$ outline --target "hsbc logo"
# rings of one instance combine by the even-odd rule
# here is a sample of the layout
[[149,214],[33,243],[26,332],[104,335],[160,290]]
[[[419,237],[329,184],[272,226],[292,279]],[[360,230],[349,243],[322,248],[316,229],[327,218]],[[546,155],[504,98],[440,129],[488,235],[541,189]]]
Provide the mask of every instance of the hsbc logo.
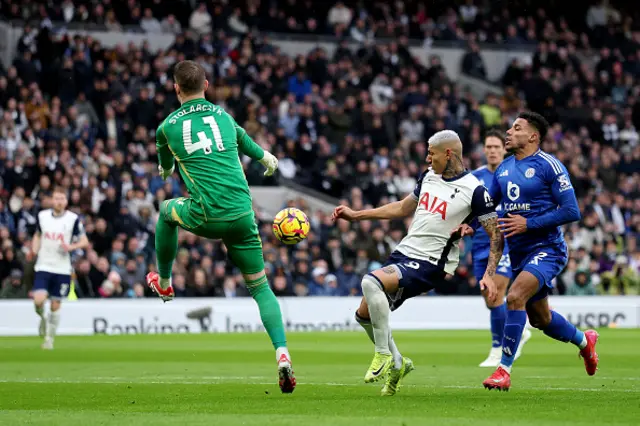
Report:
[[570,313],[566,315],[568,321],[577,327],[582,328],[594,328],[607,327],[613,325],[618,326],[616,325],[624,324],[627,318],[624,312],[612,312],[592,311],[588,312]]

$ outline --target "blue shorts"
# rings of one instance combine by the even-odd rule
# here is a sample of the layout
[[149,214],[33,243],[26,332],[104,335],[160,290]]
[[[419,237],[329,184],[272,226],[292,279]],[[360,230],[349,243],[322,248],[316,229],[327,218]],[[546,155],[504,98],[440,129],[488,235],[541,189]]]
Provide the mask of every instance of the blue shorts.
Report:
[[566,244],[559,246],[555,246],[537,247],[529,254],[522,256],[517,256],[511,253],[511,258],[515,266],[513,269],[513,274],[515,278],[521,271],[526,271],[534,275],[538,280],[538,291],[534,296],[530,298],[529,302],[534,302],[543,299],[549,295],[553,288],[553,279],[557,277],[564,269],[568,262],[568,252]]
[[388,266],[393,265],[399,275],[399,290],[394,294],[387,294],[391,311],[395,310],[403,304],[408,299],[427,292],[435,288],[439,282],[443,282],[446,275],[445,271],[433,263],[428,261],[410,258],[395,250],[389,257],[383,266]]
[[[509,254],[504,252],[499,262],[498,266],[496,270],[496,274],[504,276],[510,279],[513,277],[512,269]],[[473,272],[476,279],[480,281],[484,275],[488,262],[488,258],[480,259],[473,258]]]
[[54,299],[60,299],[66,297],[69,291],[71,280],[71,275],[50,273],[48,272],[40,271],[35,273],[35,277],[32,291],[44,290],[48,292],[49,298]]

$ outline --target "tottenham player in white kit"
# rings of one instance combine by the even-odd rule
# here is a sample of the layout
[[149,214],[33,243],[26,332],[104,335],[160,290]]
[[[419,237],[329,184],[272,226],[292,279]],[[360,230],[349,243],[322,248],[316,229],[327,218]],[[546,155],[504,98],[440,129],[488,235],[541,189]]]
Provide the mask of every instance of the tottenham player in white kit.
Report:
[[[61,301],[68,293],[71,282],[72,267],[70,254],[74,251],[88,247],[89,243],[82,223],[78,215],[66,209],[67,205],[67,196],[65,190],[57,187],[53,193],[52,208],[40,211],[37,217],[37,228],[32,243],[32,249],[37,258],[35,266],[35,276],[33,288],[33,295],[36,312],[40,318],[39,335],[44,338],[43,349],[53,349],[53,342],[60,319],[59,309],[61,305]],[[44,304],[48,297],[50,301],[50,313],[48,318],[45,317]]]
[[477,218],[489,236],[491,245],[486,270],[479,284],[489,300],[495,300],[497,292],[493,278],[503,251],[503,238],[499,230],[494,204],[487,190],[474,175],[465,170],[462,158],[462,144],[456,132],[449,130],[443,130],[433,135],[429,140],[427,161],[432,168],[421,176],[413,193],[404,199],[375,209],[354,211],[345,206],[337,206],[333,214],[334,221],[340,218],[348,221],[397,219],[414,215],[410,229],[382,268],[365,275],[362,280],[363,298],[356,314],[356,319],[363,327],[375,346],[374,358],[365,376],[365,382],[375,382],[386,376],[386,381],[381,393],[387,397],[396,393],[400,380],[414,368],[411,360],[402,356],[392,338],[389,323],[390,312],[396,309],[406,300],[431,290],[449,274],[454,274],[459,262],[459,251],[458,244],[462,224]]

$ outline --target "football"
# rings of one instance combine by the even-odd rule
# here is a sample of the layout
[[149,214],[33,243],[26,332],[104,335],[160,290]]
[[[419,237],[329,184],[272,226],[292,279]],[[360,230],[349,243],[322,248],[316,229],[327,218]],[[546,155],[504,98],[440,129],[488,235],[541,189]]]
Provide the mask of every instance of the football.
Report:
[[308,218],[304,212],[296,208],[286,208],[282,210],[275,216],[273,224],[273,231],[278,240],[285,244],[290,245],[296,244],[305,239],[309,233],[310,227],[310,223]]

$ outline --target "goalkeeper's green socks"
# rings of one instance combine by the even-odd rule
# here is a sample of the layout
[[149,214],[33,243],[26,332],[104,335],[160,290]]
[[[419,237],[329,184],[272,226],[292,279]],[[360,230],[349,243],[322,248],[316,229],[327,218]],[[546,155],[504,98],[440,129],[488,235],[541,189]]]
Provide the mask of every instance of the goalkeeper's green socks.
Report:
[[178,227],[168,223],[160,217],[157,222],[156,227],[155,242],[155,246],[159,279],[160,286],[164,289],[168,288],[171,283],[172,265],[177,255],[178,247]]
[[254,281],[247,281],[246,285],[251,295],[258,305],[262,322],[270,338],[275,349],[286,348],[286,343],[285,330],[279,303],[275,295],[269,286],[266,275]]

